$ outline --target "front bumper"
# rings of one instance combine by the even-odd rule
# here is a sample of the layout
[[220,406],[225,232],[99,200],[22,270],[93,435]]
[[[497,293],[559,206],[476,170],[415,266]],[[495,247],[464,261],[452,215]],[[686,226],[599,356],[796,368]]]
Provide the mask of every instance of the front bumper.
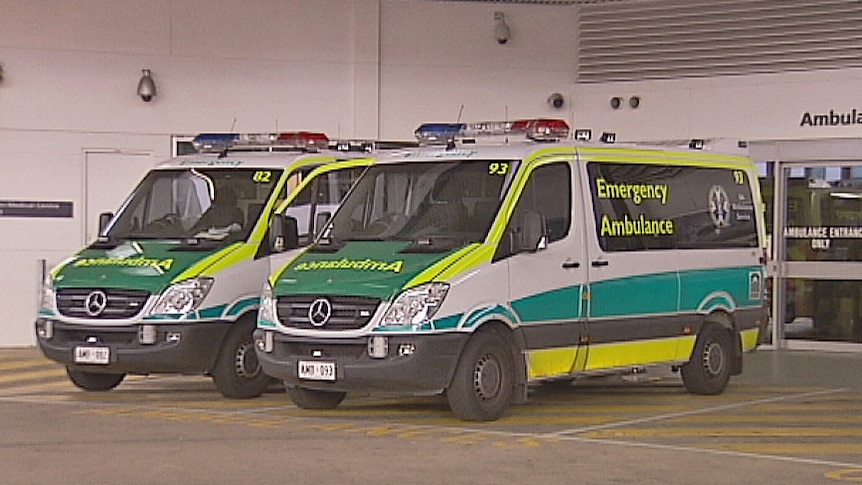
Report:
[[[368,353],[368,337],[341,339],[308,338],[284,335],[271,330],[257,329],[254,333],[257,356],[265,373],[284,381],[286,385],[319,390],[357,392],[372,392],[414,394],[429,394],[441,392],[449,385],[460,354],[469,337],[467,333],[413,334],[385,335],[388,342],[388,354],[382,358],[371,358]],[[298,375],[299,360],[335,363],[335,381],[300,379]],[[267,333],[271,333],[272,351],[261,350]],[[399,349],[413,349],[408,355],[400,354]]]
[[[53,319],[40,318],[35,321],[38,344],[46,357],[74,369],[88,372],[141,374],[170,373],[200,374],[209,372],[217,358],[221,343],[231,326],[231,322],[208,322],[156,324],[155,344],[142,344],[139,337],[140,325],[107,326],[73,325]],[[109,348],[109,360],[108,364],[76,364],[75,359],[75,350],[78,346]],[[40,335],[40,329],[44,329],[46,325],[51,325],[52,336],[48,339]]]

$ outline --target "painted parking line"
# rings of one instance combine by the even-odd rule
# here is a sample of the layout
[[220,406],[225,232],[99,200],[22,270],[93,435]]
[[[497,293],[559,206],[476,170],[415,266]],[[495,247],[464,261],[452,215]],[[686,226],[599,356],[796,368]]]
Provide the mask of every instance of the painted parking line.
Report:
[[603,430],[609,428],[630,426],[653,422],[662,421],[688,416],[704,414],[712,414],[718,412],[790,400],[795,400],[825,395],[847,392],[847,388],[820,390],[807,393],[793,394],[748,401],[743,401],[717,406],[710,406],[678,412],[673,412],[619,421],[591,427],[569,429],[551,433],[552,436],[559,436],[574,435]]

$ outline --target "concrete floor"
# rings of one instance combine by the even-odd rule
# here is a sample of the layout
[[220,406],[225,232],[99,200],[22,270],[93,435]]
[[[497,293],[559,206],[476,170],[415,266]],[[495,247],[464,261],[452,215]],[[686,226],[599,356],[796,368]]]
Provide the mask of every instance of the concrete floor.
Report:
[[477,484],[521,483],[638,484],[838,483],[862,481],[862,354],[763,350],[746,355],[744,374],[734,377],[725,393],[716,397],[687,395],[675,375],[653,376],[639,383],[622,380],[588,380],[571,386],[534,389],[527,404],[514,406],[503,419],[489,424],[456,421],[440,398],[400,398],[349,397],[337,410],[314,412],[297,409],[282,391],[249,400],[227,400],[218,395],[209,379],[200,376],[133,378],[108,393],[84,393],[67,382],[62,368],[43,359],[37,349],[0,349],[0,484],[266,483]]

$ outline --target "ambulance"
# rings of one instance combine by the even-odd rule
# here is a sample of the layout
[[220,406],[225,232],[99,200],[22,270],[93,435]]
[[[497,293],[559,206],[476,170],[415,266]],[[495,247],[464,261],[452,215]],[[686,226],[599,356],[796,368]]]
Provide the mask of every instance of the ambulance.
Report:
[[150,171],[115,214],[101,214],[99,239],[53,269],[44,283],[35,329],[39,346],[47,357],[65,365],[69,379],[81,389],[100,392],[117,387],[128,374],[210,374],[222,396],[245,399],[261,394],[273,380],[261,371],[252,343],[262,280],[288,260],[290,254],[273,251],[267,234],[271,215],[276,209],[290,213],[297,222],[298,240],[309,241],[315,224],[325,220],[371,160],[373,145],[331,141],[324,133],[294,132],[275,134],[201,134],[193,139],[198,153],[169,159]]
[[[496,420],[513,404],[524,402],[532,384],[655,369],[677,370],[686,389],[695,394],[721,394],[731,377],[742,372],[743,353],[757,348],[765,325],[763,208],[753,161],[741,153],[721,154],[699,147],[637,146],[612,143],[615,137],[607,132],[595,143],[589,130],[577,130],[573,137],[565,120],[538,119],[509,122],[426,124],[415,131],[423,147],[383,154],[362,175],[312,245],[271,276],[264,288],[254,339],[256,351],[264,372],[284,381],[291,400],[302,409],[336,408],[349,393],[443,395],[454,415],[465,420]],[[290,235],[293,224],[277,218],[273,224]]]

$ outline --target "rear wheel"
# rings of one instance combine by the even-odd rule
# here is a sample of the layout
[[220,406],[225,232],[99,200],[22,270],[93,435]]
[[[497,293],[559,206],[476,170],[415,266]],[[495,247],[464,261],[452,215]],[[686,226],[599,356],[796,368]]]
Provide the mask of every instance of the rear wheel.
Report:
[[684,384],[689,392],[697,394],[712,395],[722,393],[730,378],[733,359],[733,348],[729,332],[719,325],[707,322],[702,329],[697,339],[694,351],[689,362],[681,367],[681,376]]
[[472,337],[463,351],[451,383],[446,392],[446,398],[453,413],[461,419],[471,421],[487,421],[499,419],[510,402],[513,393],[514,377],[514,359],[503,337],[493,332],[481,332]]
[[66,370],[69,378],[76,387],[88,391],[107,391],[116,387],[124,380],[125,374],[96,373],[74,370],[67,367]]
[[264,392],[270,383],[271,378],[263,372],[255,352],[252,334],[255,325],[250,321],[242,321],[236,323],[228,334],[212,372],[212,376],[217,388],[222,395],[229,398],[251,398],[259,396]]
[[299,407],[305,409],[317,410],[334,409],[343,401],[346,396],[346,392],[336,391],[327,391],[315,390],[299,387],[287,387],[287,392],[292,401]]

